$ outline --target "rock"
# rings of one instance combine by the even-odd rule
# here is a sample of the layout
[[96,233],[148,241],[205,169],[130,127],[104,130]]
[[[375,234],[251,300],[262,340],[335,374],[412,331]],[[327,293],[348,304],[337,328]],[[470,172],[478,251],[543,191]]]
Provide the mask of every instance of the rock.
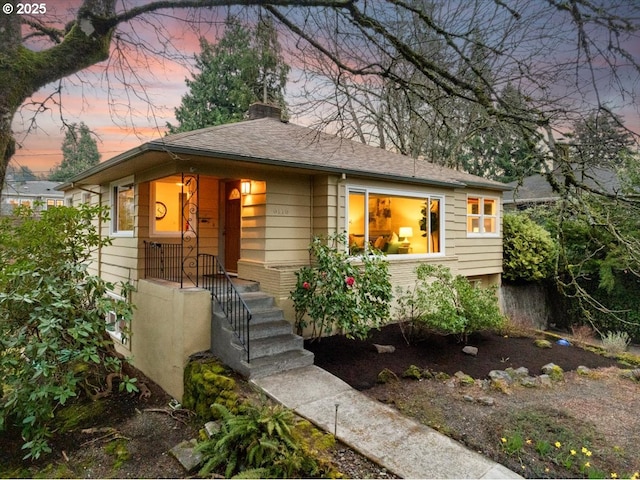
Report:
[[477,401],[481,404],[487,406],[491,406],[495,405],[495,399],[492,397],[487,397],[479,397]]
[[472,385],[476,382],[475,381],[470,375],[468,375],[461,371],[459,371],[454,374],[454,376],[458,381],[460,384],[465,385]]
[[373,344],[376,349],[378,353],[391,353],[395,352],[395,347],[391,345],[385,345]]
[[478,353],[478,349],[477,347],[469,346],[465,346],[462,351],[466,354],[469,355],[476,357]]
[[398,381],[399,379],[397,375],[394,372],[387,368],[385,368],[378,374],[377,378],[377,382],[383,384],[388,383],[392,381]]
[[513,379],[509,373],[505,371],[501,370],[493,370],[489,372],[489,376],[490,378],[493,382],[500,381],[504,382],[509,385],[513,383]]
[[579,375],[588,376],[591,372],[591,371],[588,367],[584,366],[578,366],[576,370],[576,373]]
[[536,378],[530,376],[526,376],[520,380],[520,384],[525,387],[529,388],[533,388],[537,386],[538,382]]
[[415,365],[411,365],[403,372],[402,377],[405,378],[412,378],[418,380],[422,378],[422,370],[418,367]]
[[638,381],[640,380],[640,368],[635,368],[637,369],[626,369],[621,371],[620,374],[621,377],[627,379]]
[[471,402],[475,402],[475,398],[469,395],[465,395],[462,397],[464,401]]
[[543,387],[551,387],[552,385],[551,377],[547,374],[543,374],[538,377],[538,383]]
[[534,343],[535,345],[540,348],[552,348],[552,343],[547,340],[542,339],[538,339],[534,341]]
[[564,379],[564,372],[562,368],[557,365],[553,363],[548,363],[542,367],[542,372],[550,377],[554,381],[560,381]]
[[187,472],[194,470],[203,460],[201,452],[196,452],[195,448],[198,442],[194,439],[188,441],[184,441],[173,447],[170,452],[178,461],[183,466]]
[[208,421],[204,426],[205,431],[208,437],[209,438],[210,438],[221,430],[221,421]]

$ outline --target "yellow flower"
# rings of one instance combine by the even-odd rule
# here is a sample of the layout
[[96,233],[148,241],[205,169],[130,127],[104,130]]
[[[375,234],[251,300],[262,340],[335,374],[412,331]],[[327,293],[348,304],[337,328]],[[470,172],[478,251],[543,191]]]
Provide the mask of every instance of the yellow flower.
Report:
[[556,441],[554,445],[555,445],[556,448],[560,448],[562,446],[561,442],[557,441]]
[[527,445],[531,445],[532,444],[532,440],[531,439],[527,439],[526,442]]
[[521,467],[524,471],[526,469],[525,465],[521,465]]
[[589,451],[588,450],[587,448],[583,446],[581,450],[582,453],[585,454]]
[[506,443],[507,441],[508,440],[504,437],[502,437],[501,440],[502,443]]
[[586,462],[584,465],[585,468],[589,468],[590,466],[590,462]]
[[588,450],[587,451],[585,454],[587,457],[591,457],[592,456],[592,452]]
[[639,479],[640,477],[640,472],[636,471],[636,473],[635,471],[631,478],[635,480]]
[[572,455],[576,455],[576,450],[572,449],[571,448],[570,454]]
[[545,467],[544,471],[545,473],[549,473],[549,471],[550,471],[548,467]]
[[613,472],[611,474],[611,478],[613,479],[617,479],[618,477],[617,473]]

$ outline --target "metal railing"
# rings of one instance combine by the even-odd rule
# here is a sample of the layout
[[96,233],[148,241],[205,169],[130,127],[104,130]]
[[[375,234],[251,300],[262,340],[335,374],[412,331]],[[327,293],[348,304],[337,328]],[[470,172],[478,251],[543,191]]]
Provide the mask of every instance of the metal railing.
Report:
[[182,287],[182,266],[183,260],[181,244],[175,244],[144,241],[145,249],[145,277],[158,279],[181,283]]
[[[207,254],[198,254],[195,268],[196,272],[194,284],[211,292],[212,300],[216,301],[222,310],[246,354],[247,362],[250,362],[250,349],[249,326],[252,316],[249,308],[232,282],[231,278],[215,255]],[[181,244],[176,244],[145,241],[145,278],[151,278],[165,280],[180,283],[182,288],[185,274],[190,278],[184,271],[183,248]]]
[[246,353],[247,362],[250,363],[250,349],[249,326],[252,316],[249,308],[232,282],[231,278],[222,265],[214,255],[206,254],[200,254],[198,257],[199,270],[201,274],[201,287],[210,291],[225,315],[236,336]]

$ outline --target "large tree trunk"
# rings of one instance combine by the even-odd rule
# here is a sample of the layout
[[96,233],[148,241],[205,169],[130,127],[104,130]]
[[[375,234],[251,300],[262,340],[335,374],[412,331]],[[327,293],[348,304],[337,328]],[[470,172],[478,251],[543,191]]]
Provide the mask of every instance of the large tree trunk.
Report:
[[15,141],[12,134],[11,121],[23,102],[41,88],[48,84],[84,69],[108,58],[111,40],[115,25],[104,20],[115,14],[115,0],[87,0],[79,11],[78,16],[59,43],[48,49],[40,51],[32,51],[22,45],[20,18],[15,13],[8,15],[4,14],[0,15],[0,43],[3,47],[0,51],[0,184],[4,184],[5,175],[8,164],[15,150]]

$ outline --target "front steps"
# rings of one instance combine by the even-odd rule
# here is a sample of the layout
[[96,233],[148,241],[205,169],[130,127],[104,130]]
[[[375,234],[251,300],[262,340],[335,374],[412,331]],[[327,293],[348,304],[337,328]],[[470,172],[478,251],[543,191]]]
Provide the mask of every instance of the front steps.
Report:
[[313,353],[303,349],[303,338],[292,333],[293,326],[286,321],[282,310],[276,306],[273,297],[260,291],[258,283],[234,279],[234,285],[253,315],[249,325],[250,361],[247,362],[246,353],[215,298],[212,302],[212,330],[211,351],[226,364],[246,378],[250,379],[263,377],[272,374],[313,364]]

